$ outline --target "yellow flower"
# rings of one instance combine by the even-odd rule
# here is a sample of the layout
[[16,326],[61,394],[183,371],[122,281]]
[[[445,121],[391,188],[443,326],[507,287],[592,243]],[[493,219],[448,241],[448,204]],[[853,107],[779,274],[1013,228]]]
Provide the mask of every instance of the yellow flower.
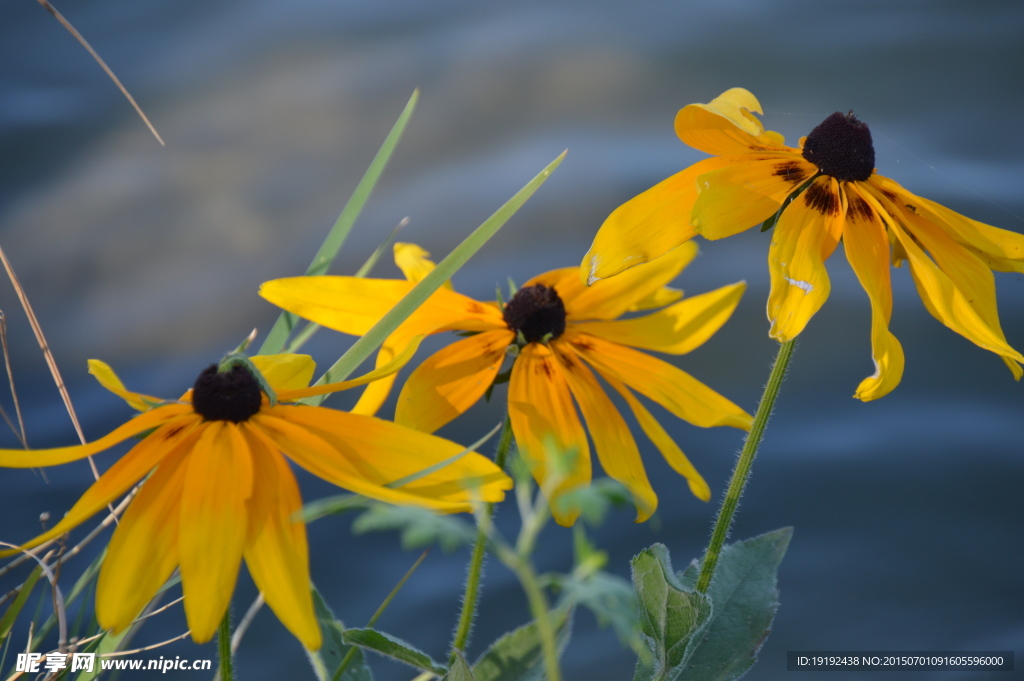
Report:
[[[678,368],[633,348],[683,354],[701,345],[729,318],[746,286],[741,282],[681,301],[682,292],[665,287],[697,253],[695,244],[686,244],[645,267],[588,289],[581,284],[576,267],[554,270],[528,280],[503,308],[494,302],[482,303],[448,289],[439,289],[386,342],[377,363],[385,362],[414,335],[454,331],[471,333],[432,355],[411,373],[399,396],[395,422],[433,433],[475,404],[494,382],[512,345],[519,348],[509,379],[508,408],[517,445],[541,483],[549,478],[549,448],[577,453],[570,472],[552,492],[554,496],[591,480],[591,460],[587,436],[575,406],[579,407],[604,470],[630,490],[638,510],[637,521],[646,520],[658,506],[635,441],[624,419],[597,381],[597,373],[625,400],[644,432],[700,499],[710,499],[709,487],[676,444],[632,391],[646,396],[680,418],[702,427],[725,425],[749,430],[752,418],[741,408]],[[300,316],[345,333],[363,334],[413,286],[413,280],[423,273],[424,253],[415,267],[408,259],[411,244],[396,245],[396,261],[410,280],[375,280],[346,277],[299,277],[265,282],[259,293],[269,301]],[[393,378],[371,384],[355,410],[373,414],[385,399]],[[558,523],[572,525],[579,512],[552,502],[552,509]],[[664,308],[642,317],[618,320],[625,312],[650,310]]]
[[21,468],[49,466],[77,460],[109,448],[133,436],[151,431],[93,484],[55,527],[23,545],[29,549],[73,529],[145,478],[112,536],[98,579],[95,611],[101,627],[117,632],[126,628],[176,569],[180,568],[185,612],[193,639],[200,644],[212,638],[229,604],[242,558],[269,606],[288,629],[309,649],[320,648],[321,636],[312,605],[305,526],[301,518],[301,498],[295,478],[283,454],[305,470],[345,489],[386,502],[418,505],[444,512],[469,511],[474,494],[483,500],[499,501],[512,482],[490,460],[474,452],[396,489],[388,485],[439,464],[463,451],[459,445],[378,419],[320,407],[284,404],[307,396],[346,389],[394,371],[411,356],[412,347],[398,362],[353,381],[307,388],[315,367],[310,357],[302,355],[257,356],[250,359],[277,396],[272,406],[253,372],[238,363],[225,372],[212,364],[180,400],[170,402],[128,391],[107,364],[91,359],[90,370],[103,385],[143,413],[90,444],[46,450],[0,450],[0,466]]
[[874,172],[874,151],[868,127],[851,114],[833,113],[794,147],[785,146],[782,135],[765,129],[752,112],[763,113],[758,101],[749,91],[735,87],[707,104],[690,104],[679,111],[675,121],[676,134],[689,146],[714,155],[665,180],[616,209],[603,224],[581,266],[581,276],[591,283],[657,257],[698,234],[712,240],[730,236],[777,216],[768,255],[772,286],[767,308],[772,337],[783,343],[796,337],[829,296],[830,284],[824,263],[842,239],[850,265],[868,295],[872,311],[871,339],[875,373],[861,382],[854,397],[867,401],[884,396],[898,385],[904,368],[903,348],[888,328],[892,307],[889,261],[898,267],[906,261],[923,302],[933,317],[976,344],[999,355],[1019,381],[1024,356],[1008,345],[999,323],[992,270],[1024,272],[1024,236],[977,222],[908,191],[895,182]]

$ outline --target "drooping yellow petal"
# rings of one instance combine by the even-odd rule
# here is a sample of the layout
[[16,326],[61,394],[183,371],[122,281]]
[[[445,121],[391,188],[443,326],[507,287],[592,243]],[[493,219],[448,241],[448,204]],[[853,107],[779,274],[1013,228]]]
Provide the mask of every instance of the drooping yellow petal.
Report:
[[[406,281],[333,276],[314,276],[278,279],[262,283],[259,293],[270,302],[301,317],[338,331],[354,335],[363,335],[403,297],[412,289],[415,283]],[[485,330],[493,327],[501,318],[500,313],[494,308],[452,291],[441,288],[430,296],[401,326],[409,335],[428,334],[457,325],[460,330]]]
[[612,277],[630,268],[656,259],[692,238],[696,233],[690,222],[691,211],[698,196],[697,177],[724,166],[720,158],[710,158],[699,162],[659,183],[616,208],[601,225],[588,252],[582,262],[579,275],[582,281],[591,284],[598,280]]
[[297,483],[288,464],[262,432],[246,423],[241,428],[252,458],[254,479],[252,494],[248,501],[250,527],[244,551],[244,558],[257,588],[262,592],[267,603],[284,625],[310,650],[318,650],[322,641],[313,606],[308,561],[308,549],[305,526],[301,518],[302,501]]
[[564,336],[582,358],[602,375],[612,377],[661,405],[678,417],[700,427],[728,426],[749,430],[753,418],[739,407],[707,386],[673,365],[636,350],[584,334],[567,332]]
[[581,511],[559,502],[559,497],[565,492],[590,482],[592,473],[589,446],[586,433],[576,411],[568,385],[550,348],[538,343],[530,343],[522,351],[514,363],[508,390],[508,410],[518,450],[530,467],[539,485],[549,493],[551,510],[556,522],[564,526],[572,526]]
[[82,459],[110,448],[133,436],[159,426],[183,414],[191,412],[191,406],[172,404],[153,409],[132,419],[105,436],[91,443],[58,448],[34,450],[16,449],[0,449],[0,468],[28,468],[54,466]]
[[[871,193],[875,200],[897,219],[888,220],[889,229],[898,239],[906,253],[917,289],[929,312],[945,325],[979,346],[1002,357],[1017,379],[1022,375],[1019,363],[1024,362],[1024,356],[1008,345],[999,325],[995,305],[994,282],[989,280],[991,273],[973,254],[950,243],[940,230],[895,205],[885,195]],[[908,227],[904,227],[899,218],[907,222]],[[913,235],[906,233],[908,228],[913,230]],[[929,252],[925,252],[919,244],[923,244]]]
[[771,290],[768,302],[768,317],[772,324],[769,336],[781,342],[786,342],[796,337],[827,299],[830,291],[830,282],[824,262],[833,252],[843,233],[846,205],[837,180],[824,175],[813,183],[786,208],[774,228],[768,259],[771,278]]
[[959,242],[975,251],[991,268],[1000,271],[1024,272],[1024,234],[995,227],[973,220],[935,202],[913,194],[894,181],[876,174],[867,181],[898,205],[912,206],[915,214],[940,226]]
[[[115,463],[92,484],[67,513],[53,528],[23,544],[23,548],[31,548],[64,534],[94,515],[137,483],[170,453],[187,445],[194,439],[191,434],[202,418],[197,415],[188,414],[172,420],[151,418],[154,413],[168,407],[163,407],[137,416],[134,421],[150,418],[154,426],[161,421],[167,422],[146,437]],[[17,552],[16,550],[0,551],[0,557]]]
[[147,411],[153,407],[161,404],[165,400],[136,392],[128,391],[111,367],[101,360],[92,359],[88,361],[88,370],[104,388],[122,398],[133,408],[141,412]]
[[247,531],[246,501],[250,497],[253,483],[253,467],[249,450],[237,424],[224,421],[213,421],[206,424],[189,457],[181,499],[178,549],[185,611],[193,640],[198,643],[204,643],[213,637],[231,600],[241,562]]
[[394,422],[430,434],[463,413],[480,399],[490,386],[500,369],[508,347],[515,339],[510,330],[495,330],[464,338],[443,348],[419,365],[409,377],[399,396]]
[[[351,413],[374,416],[388,397],[392,386],[397,377],[397,373],[393,373],[367,385],[357,402],[351,410]],[[378,369],[391,363],[401,352],[403,347],[408,347],[410,336],[406,329],[400,328],[385,340],[378,352],[375,362]]]
[[697,232],[707,239],[715,240],[731,236],[763,222],[777,212],[786,198],[793,193],[818,170],[799,155],[776,153],[772,154],[748,154],[742,157],[721,157],[735,160],[726,167],[702,174],[697,179],[699,194],[692,208],[692,223]]
[[276,355],[257,355],[250,358],[253,363],[273,389],[279,393],[283,391],[306,388],[309,384],[315,371],[315,363],[310,356],[298,354],[278,354]]
[[311,473],[343,488],[387,503],[412,504],[445,512],[469,511],[473,500],[495,502],[503,499],[503,491],[511,487],[511,480],[490,460],[474,452],[468,453],[440,469],[394,489],[386,487],[451,459],[465,450],[456,443],[375,418],[326,409],[280,405],[256,415],[252,421],[294,462]]
[[[393,247],[394,260],[396,264],[403,273],[408,281],[415,282],[421,281],[437,265],[430,259],[430,253],[416,244],[410,243],[396,242]],[[452,285],[449,279],[442,285],[451,291]]]
[[633,268],[607,280],[601,280],[588,287],[581,282],[574,268],[562,268],[539,275],[527,281],[523,286],[539,284],[554,288],[564,303],[568,321],[614,319],[661,290],[679,274],[697,255],[698,249],[696,242],[687,242],[652,261]]
[[672,354],[688,353],[708,340],[730,317],[746,288],[746,282],[738,282],[682,301],[664,309],[646,316],[631,319],[593,322],[580,322],[573,325],[582,332],[624,345]]
[[625,421],[603,390],[591,371],[586,367],[573,350],[571,344],[556,339],[551,344],[561,372],[584,418],[602,467],[609,476],[623,484],[632,496],[637,510],[636,522],[646,521],[657,508],[658,499],[648,480],[636,443]]
[[766,137],[764,127],[754,113],[763,114],[760,104],[753,94],[742,88],[731,88],[706,104],[690,104],[680,110],[675,119],[675,130],[681,140],[692,147],[713,155],[735,154],[761,149],[768,145],[782,144],[783,138],[776,133]]
[[623,396],[646,435],[659,450],[668,464],[678,473],[685,478],[691,492],[699,499],[706,502],[711,499],[711,492],[707,483],[674,441],[650,412],[624,385],[613,377],[605,375],[605,380]]
[[877,204],[873,205],[856,188],[847,195],[848,202],[844,235],[844,247],[847,259],[869,299],[872,313],[871,332],[872,356],[875,368],[874,374],[864,379],[857,388],[855,397],[864,401],[877,399],[891,392],[900,382],[904,368],[904,354],[900,343],[888,328],[892,311],[891,270],[889,265],[890,245],[884,224],[877,210]]
[[117,633],[127,628],[156,594],[178,565],[178,546],[180,503],[187,467],[188,451],[179,446],[177,451],[163,460],[145,482],[122,517],[111,539],[100,572],[96,589],[96,616],[101,627]]

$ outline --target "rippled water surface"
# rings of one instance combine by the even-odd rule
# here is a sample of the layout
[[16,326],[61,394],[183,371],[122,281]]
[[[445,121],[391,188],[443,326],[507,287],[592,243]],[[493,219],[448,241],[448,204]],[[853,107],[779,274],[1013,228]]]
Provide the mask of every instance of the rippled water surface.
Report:
[[[720,2],[345,2],[260,0],[101,2],[58,5],[118,73],[168,142],[161,149],[84,50],[35,2],[3,3],[0,18],[0,242],[17,270],[63,371],[88,437],[97,437],[128,416],[123,404],[95,386],[84,370],[87,357],[107,359],[133,389],[172,396],[253,328],[268,329],[276,313],[254,293],[264,279],[301,273],[411,92],[422,89],[418,111],[335,270],[351,273],[399,219],[411,218],[403,237],[441,256],[566,147],[569,157],[539,193],[455,279],[460,291],[489,298],[496,284],[579,262],[604,217],[622,201],[703,156],[676,140],[671,125],[677,108],[743,85],[761,98],[765,123],[794,142],[831,112],[851,110],[872,126],[879,170],[915,192],[990,224],[1024,232],[1024,41],[1024,5],[1017,0],[828,2],[727,0]],[[864,405],[849,396],[871,370],[868,303],[841,254],[830,260],[833,295],[803,335],[735,528],[737,539],[791,524],[796,532],[779,576],[782,607],[752,678],[784,678],[787,649],[1015,650],[1024,664],[1022,390],[996,357],[960,338],[927,315],[906,270],[895,270],[893,328],[908,356],[903,384],[890,397]],[[701,244],[702,254],[677,283],[693,294],[744,278],[750,287],[733,318],[709,344],[677,362],[752,412],[774,351],[764,316],[767,236],[754,230],[726,241]],[[361,625],[413,560],[392,535],[351,536],[345,517],[317,521],[310,528],[314,579],[345,622]],[[702,549],[715,508],[696,501],[652,450],[643,452],[662,504],[655,520],[639,527],[619,510],[597,534],[616,573],[628,577],[628,558],[656,540],[668,545],[679,568]],[[433,552],[379,625],[441,659],[448,641],[467,555]],[[76,439],[10,286],[3,284],[0,301],[30,441],[33,446],[69,445]],[[32,471],[0,471],[0,540],[25,540],[44,510],[60,515],[89,482],[85,464],[46,471],[48,486]],[[308,678],[303,653],[268,611],[263,612],[242,646],[241,679]],[[631,679],[633,657],[583,612],[566,657],[567,679]],[[490,565],[472,652],[528,617],[521,593],[507,570]],[[665,423],[720,495],[740,441],[736,432],[703,431],[665,418]],[[996,276],[1004,330],[1013,345],[1024,348],[1024,276]],[[540,571],[567,571],[571,565],[571,532],[552,527],[541,537]],[[493,404],[444,432],[455,440],[471,441],[501,418]],[[173,611],[142,632],[141,645],[178,634],[185,624]],[[310,347],[322,363],[332,361],[348,341],[326,332]],[[162,650],[165,656],[214,657],[213,647],[179,643]],[[377,679],[408,679],[408,671],[374,659]],[[333,493],[328,485],[301,478],[306,499]],[[255,593],[243,576],[235,606],[240,612]],[[499,515],[508,530],[515,526],[512,506]]]

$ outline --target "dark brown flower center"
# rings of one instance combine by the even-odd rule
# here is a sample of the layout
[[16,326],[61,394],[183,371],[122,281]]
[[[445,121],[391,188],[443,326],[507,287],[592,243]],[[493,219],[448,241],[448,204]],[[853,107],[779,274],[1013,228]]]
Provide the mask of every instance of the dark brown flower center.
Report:
[[852,112],[845,114],[837,112],[828,117],[810,132],[805,141],[803,152],[804,158],[817,166],[821,172],[842,181],[863,181],[868,179],[874,170],[875,158],[871,135],[867,125],[857,119]]
[[541,285],[523,287],[505,305],[503,315],[508,327],[514,332],[521,332],[527,342],[540,342],[557,338],[564,332],[566,324],[566,312],[563,302],[554,289]]
[[250,371],[237,363],[225,372],[220,372],[217,365],[213,364],[203,371],[196,380],[193,387],[192,400],[193,409],[207,421],[230,421],[238,423],[248,420],[260,410],[261,400],[261,392],[258,380]]

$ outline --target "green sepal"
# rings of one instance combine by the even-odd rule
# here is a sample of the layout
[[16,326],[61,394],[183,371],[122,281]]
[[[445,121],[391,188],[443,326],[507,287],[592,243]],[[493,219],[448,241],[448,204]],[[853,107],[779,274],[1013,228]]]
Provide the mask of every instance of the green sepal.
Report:
[[342,637],[345,643],[355,645],[378,653],[409,665],[420,670],[430,672],[440,677],[444,677],[448,670],[442,665],[432,660],[429,656],[401,640],[378,630],[370,628],[346,629]]
[[[497,639],[472,667],[474,681],[543,681],[545,672],[541,640],[536,622],[531,622]],[[556,646],[560,658],[571,635],[573,608],[559,608],[547,614],[555,630]]]
[[318,681],[373,681],[373,677],[367,665],[362,650],[358,648],[354,649],[352,657],[339,677],[337,671],[341,663],[353,648],[343,641],[344,624],[337,619],[314,585],[312,591],[314,611],[320,627],[322,636],[322,645],[318,651],[305,651]]
[[[792,537],[793,528],[787,527],[727,546],[722,551],[708,595],[716,606],[701,638],[688,653],[686,668],[676,679],[680,681],[726,681],[739,678],[755,663],[758,652],[769,634],[778,605],[777,572]],[[682,583],[688,587],[695,586],[700,566],[694,563],[681,576]]]

